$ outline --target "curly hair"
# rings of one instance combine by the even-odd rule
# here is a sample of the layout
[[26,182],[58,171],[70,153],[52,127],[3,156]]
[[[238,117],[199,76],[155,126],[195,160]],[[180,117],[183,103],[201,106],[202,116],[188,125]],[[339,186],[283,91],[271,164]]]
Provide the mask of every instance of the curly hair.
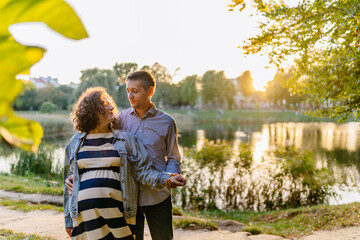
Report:
[[100,124],[99,120],[99,116],[106,113],[106,106],[110,104],[114,107],[114,116],[118,113],[117,107],[112,97],[107,93],[105,88],[101,87],[94,87],[92,88],[88,88],[79,98],[72,111],[70,116],[72,121],[74,125],[74,129],[80,132],[88,132],[96,128]]

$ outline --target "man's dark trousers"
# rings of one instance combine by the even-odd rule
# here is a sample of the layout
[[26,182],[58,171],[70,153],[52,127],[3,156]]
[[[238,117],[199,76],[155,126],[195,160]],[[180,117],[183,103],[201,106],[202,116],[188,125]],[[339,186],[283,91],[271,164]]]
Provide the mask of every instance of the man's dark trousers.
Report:
[[139,207],[138,208],[136,219],[136,240],[143,240],[144,236],[144,217],[146,216],[147,223],[148,223],[152,239],[153,240],[173,240],[172,211],[172,206],[171,199],[170,195],[167,199],[160,203],[155,205]]

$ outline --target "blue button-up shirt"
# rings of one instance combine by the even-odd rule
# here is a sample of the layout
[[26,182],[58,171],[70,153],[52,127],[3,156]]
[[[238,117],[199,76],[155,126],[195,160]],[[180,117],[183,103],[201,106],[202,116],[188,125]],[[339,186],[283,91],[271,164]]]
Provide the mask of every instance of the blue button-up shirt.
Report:
[[[177,132],[175,120],[167,114],[159,110],[153,105],[144,115],[143,119],[136,113],[135,109],[131,108],[120,113],[117,117],[118,127],[121,129],[126,130],[135,136],[142,142],[149,154],[156,170],[161,172],[176,173],[181,173],[180,164],[181,159],[178,147],[177,138]],[[140,185],[139,198],[139,206],[147,206],[157,204],[165,200],[170,194],[170,190],[166,188],[160,191],[153,190],[146,186]]]

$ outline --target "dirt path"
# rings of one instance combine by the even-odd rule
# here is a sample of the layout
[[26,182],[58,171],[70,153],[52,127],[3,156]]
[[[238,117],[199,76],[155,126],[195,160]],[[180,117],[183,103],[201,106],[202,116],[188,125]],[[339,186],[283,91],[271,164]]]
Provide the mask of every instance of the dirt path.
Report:
[[[0,207],[0,228],[5,228],[13,230],[17,232],[22,232],[30,234],[34,234],[50,236],[54,237],[59,240],[64,239],[68,239],[64,229],[63,214],[52,211],[32,211],[26,213],[9,209],[5,207]],[[240,232],[233,233],[228,231],[187,231],[179,229],[174,230],[174,239],[181,240],[195,239],[198,240],[253,240],[279,240],[284,239],[276,236],[264,235],[261,239],[259,236],[248,236],[248,233]],[[151,240],[150,234],[148,228],[145,231],[145,240]]]
[[[52,211],[33,211],[25,213],[20,211],[11,210],[5,207],[0,206],[0,228],[5,228],[13,230],[17,232],[22,232],[30,234],[35,234],[55,237],[57,239],[69,239],[64,230],[63,215],[60,213]],[[283,240],[285,239],[278,236],[261,234],[252,236],[244,232],[238,232],[234,233],[227,231],[200,231],[202,230],[195,231],[176,229],[174,232],[174,239],[179,240],[186,240],[190,239],[203,240]],[[360,240],[360,228],[356,227],[348,228],[331,231],[315,232],[311,235],[301,238],[301,240]],[[150,234],[148,228],[145,231],[145,240],[151,240]]]

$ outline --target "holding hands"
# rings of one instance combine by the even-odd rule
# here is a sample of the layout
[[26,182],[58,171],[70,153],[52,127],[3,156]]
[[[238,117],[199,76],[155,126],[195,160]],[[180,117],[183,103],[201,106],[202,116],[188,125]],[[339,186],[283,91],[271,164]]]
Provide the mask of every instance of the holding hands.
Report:
[[[165,181],[165,185],[169,188],[175,188],[179,186],[184,186],[186,183],[186,179],[180,174],[174,173],[176,174],[171,174],[171,177],[166,180]],[[65,181],[66,187],[68,191],[69,195],[72,195],[73,181],[73,175],[70,175]]]

